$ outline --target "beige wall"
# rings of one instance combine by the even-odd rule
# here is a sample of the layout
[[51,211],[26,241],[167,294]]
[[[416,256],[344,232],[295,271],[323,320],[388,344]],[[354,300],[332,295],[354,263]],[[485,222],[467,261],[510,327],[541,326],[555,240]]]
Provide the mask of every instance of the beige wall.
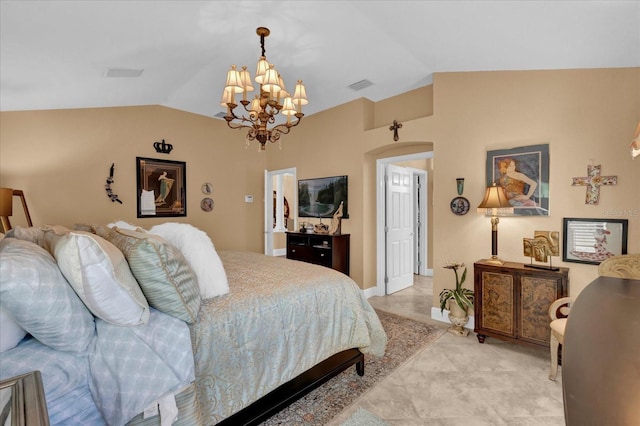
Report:
[[[377,103],[362,99],[306,117],[301,125],[282,138],[282,148],[269,144],[266,153],[258,153],[255,141],[246,151],[242,132],[229,130],[223,121],[160,107],[136,107],[56,111],[6,112],[0,114],[0,186],[24,189],[35,224],[49,223],[104,222],[122,219],[148,227],[162,219],[136,219],[135,188],[135,156],[187,161],[187,218],[175,218],[207,230],[217,247],[263,251],[263,171],[297,167],[298,179],[347,174],[349,178],[349,219],[343,220],[342,232],[351,234],[351,275],[363,289],[376,286],[375,159],[433,150],[433,248],[434,294],[452,285],[453,277],[438,266],[449,260],[464,261],[470,268],[474,261],[490,256],[490,220],[474,211],[484,192],[485,150],[541,143],[550,143],[550,169],[551,217],[504,218],[499,225],[499,256],[512,261],[529,261],[522,256],[522,237],[531,237],[535,230],[561,230],[563,217],[621,217],[629,219],[629,252],[640,252],[640,160],[631,160],[627,147],[640,116],[640,69],[457,73],[435,74],[433,85],[407,93],[408,103],[404,104],[402,95]],[[589,163],[602,164],[604,174],[618,176],[618,185],[603,188],[599,206],[584,205],[585,188],[570,187],[571,177],[584,175]],[[553,261],[570,269],[571,293],[576,296],[597,274],[597,266]],[[465,176],[465,196],[471,201],[472,211],[464,216],[452,215],[448,202],[456,195],[455,180]],[[200,211],[200,185],[205,182],[213,182],[215,206],[211,214]],[[111,204],[103,189],[110,163],[117,163],[113,188],[125,204]],[[152,143],[163,138],[176,147],[169,156],[154,153]],[[403,123],[399,142],[394,142],[389,126],[395,118]],[[255,196],[252,204],[243,203],[245,193]]]
[[[640,253],[640,161],[632,159],[627,149],[640,116],[640,68],[628,69],[464,73],[437,74],[434,78],[434,116],[437,120],[434,148],[434,212],[435,266],[449,260],[464,261],[469,267],[478,259],[489,257],[491,253],[490,219],[473,211],[464,216],[455,216],[450,212],[448,203],[455,195],[455,177],[465,177],[465,194],[474,208],[479,204],[484,193],[486,151],[548,142],[550,150],[550,217],[506,217],[499,222],[499,256],[510,261],[529,262],[522,254],[522,239],[533,235],[535,230],[562,231],[562,219],[566,217],[601,218],[623,218],[629,220],[629,252]],[[571,177],[585,176],[588,164],[602,164],[603,175],[618,175],[618,186],[602,187],[599,205],[585,205],[585,187],[571,187]],[[557,265],[570,268],[570,294],[576,295],[597,276],[597,266],[562,262],[561,257],[552,259]],[[450,271],[435,267],[434,294],[453,283]]]
[[[0,116],[0,185],[24,190],[34,225],[61,224],[72,227],[75,223],[106,223],[116,220],[124,220],[147,228],[164,221],[188,222],[208,232],[216,247],[262,251],[263,211],[263,176],[266,160],[264,153],[259,153],[255,146],[245,150],[243,136],[227,128],[224,121],[156,106],[47,111],[3,112]],[[182,161],[186,161],[187,217],[136,219],[136,156]],[[208,214],[200,209],[200,201],[205,196],[200,189],[205,181],[213,184],[214,210]],[[115,163],[115,174],[112,188],[124,204],[112,203],[107,197],[104,187],[111,163]],[[175,147],[169,155],[156,153],[152,144],[162,139]],[[254,202],[250,204],[244,202],[244,194],[254,195]],[[12,223],[21,224],[19,216]],[[20,215],[19,207],[15,214]]]

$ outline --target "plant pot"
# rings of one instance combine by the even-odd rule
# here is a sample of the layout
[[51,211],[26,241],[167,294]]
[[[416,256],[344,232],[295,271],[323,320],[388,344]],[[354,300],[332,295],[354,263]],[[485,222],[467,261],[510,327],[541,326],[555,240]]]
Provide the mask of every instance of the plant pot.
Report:
[[469,318],[466,310],[461,309],[455,301],[451,300],[449,303],[449,312],[448,317],[452,325],[448,330],[451,333],[460,336],[468,336],[469,331],[463,327],[468,323]]

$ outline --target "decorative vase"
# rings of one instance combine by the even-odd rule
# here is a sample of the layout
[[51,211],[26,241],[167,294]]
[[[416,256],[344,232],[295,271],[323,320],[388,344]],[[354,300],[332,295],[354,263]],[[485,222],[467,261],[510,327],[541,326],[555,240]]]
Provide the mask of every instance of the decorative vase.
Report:
[[449,312],[448,317],[452,325],[448,330],[452,334],[460,336],[468,336],[469,331],[463,327],[468,323],[469,318],[466,310],[461,309],[455,301],[451,300],[449,303]]

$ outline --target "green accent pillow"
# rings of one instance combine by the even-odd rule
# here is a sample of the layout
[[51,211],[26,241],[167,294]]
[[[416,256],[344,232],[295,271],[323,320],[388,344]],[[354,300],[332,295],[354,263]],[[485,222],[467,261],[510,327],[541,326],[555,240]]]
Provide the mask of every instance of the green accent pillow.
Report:
[[150,305],[160,311],[189,323],[196,323],[201,301],[196,275],[180,251],[161,237],[148,233],[115,227],[111,228],[104,226],[94,226],[96,233],[116,246],[124,255],[132,272],[139,284]]

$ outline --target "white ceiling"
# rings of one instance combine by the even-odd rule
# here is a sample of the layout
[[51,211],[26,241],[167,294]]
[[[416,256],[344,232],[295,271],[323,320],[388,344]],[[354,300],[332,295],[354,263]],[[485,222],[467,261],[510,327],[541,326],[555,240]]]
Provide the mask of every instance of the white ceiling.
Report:
[[[291,91],[297,79],[304,80],[310,102],[303,111],[308,115],[362,97],[377,101],[431,83],[433,73],[456,71],[640,67],[640,1],[265,1],[16,1],[0,0],[0,107],[2,111],[158,104],[211,117],[224,110],[218,103],[230,64],[246,65],[253,75],[261,49],[254,29],[264,25],[272,31],[265,43],[267,59],[276,66]],[[139,78],[105,78],[105,70],[111,68],[145,69]],[[347,86],[365,79],[375,84],[357,92]]]

